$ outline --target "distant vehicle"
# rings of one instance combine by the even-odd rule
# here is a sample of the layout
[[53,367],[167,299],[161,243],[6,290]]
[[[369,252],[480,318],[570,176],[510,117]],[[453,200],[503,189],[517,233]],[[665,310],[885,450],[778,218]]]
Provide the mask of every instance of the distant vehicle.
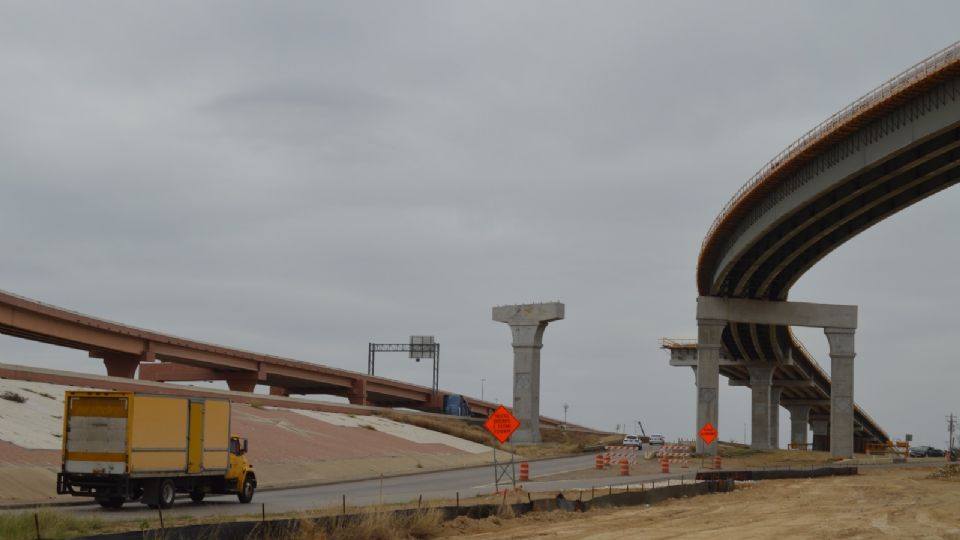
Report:
[[467,417],[471,416],[471,411],[466,399],[462,395],[454,394],[446,394],[443,399],[443,414],[455,416],[463,416]]
[[663,435],[657,434],[651,434],[649,437],[649,441],[651,445],[664,445],[665,441]]
[[634,435],[626,435],[623,440],[622,445],[625,446],[637,446],[637,447],[641,446],[641,442],[638,436]]
[[909,455],[911,457],[944,457],[944,451],[930,446],[920,446],[916,447],[912,447],[910,450]]
[[231,405],[229,400],[121,392],[66,391],[61,472],[57,476],[57,493],[94,498],[103,508],[119,508],[126,502],[139,501],[154,508],[171,508],[177,492],[188,493],[193,501],[201,502],[207,494],[235,494],[241,503],[250,503],[257,485],[253,467],[246,459],[247,440],[230,433]]

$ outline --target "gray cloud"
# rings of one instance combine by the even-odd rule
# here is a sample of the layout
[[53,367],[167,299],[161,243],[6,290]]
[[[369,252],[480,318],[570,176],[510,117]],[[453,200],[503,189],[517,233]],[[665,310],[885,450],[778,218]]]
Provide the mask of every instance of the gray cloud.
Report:
[[[510,353],[507,327],[489,321],[494,304],[557,299],[566,302],[568,318],[549,327],[544,351],[543,412],[559,417],[567,401],[571,420],[605,428],[637,419],[671,437],[690,436],[694,419],[692,375],[668,365],[657,338],[693,336],[694,267],[702,236],[724,203],[757,168],[809,128],[897,72],[955,40],[956,5],[945,1],[906,5],[870,2],[782,4],[730,3],[419,2],[263,4],[250,2],[106,3],[90,6],[8,5],[0,8],[0,168],[1,288],[101,317],[205,340],[363,371],[367,341],[400,342],[410,334],[435,333],[442,344],[441,385],[476,395],[484,377],[486,397],[510,401]],[[914,432],[922,442],[943,444],[942,415],[950,412],[948,292],[956,289],[948,232],[959,201],[950,190],[871,230],[827,258],[797,285],[795,299],[861,304],[857,399],[891,433]],[[2,337],[1,360],[96,371],[101,367],[77,353]],[[748,408],[745,389],[723,388],[720,434],[740,439]],[[387,356],[377,366],[388,376],[429,384],[430,368]],[[823,364],[828,364],[822,336],[801,334]]]

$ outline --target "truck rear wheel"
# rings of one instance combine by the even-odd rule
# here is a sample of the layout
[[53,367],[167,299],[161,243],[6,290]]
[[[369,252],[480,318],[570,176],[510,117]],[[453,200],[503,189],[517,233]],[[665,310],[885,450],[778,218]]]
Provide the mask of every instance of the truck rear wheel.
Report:
[[202,488],[198,487],[190,491],[190,496],[191,500],[197,503],[202,502],[205,497],[206,492]]
[[173,506],[175,500],[176,488],[172,479],[164,479],[159,483],[158,490],[158,506],[163,509],[167,509]]
[[254,494],[255,489],[254,480],[248,476],[244,481],[241,491],[238,494],[238,498],[239,502],[247,504],[251,502]]

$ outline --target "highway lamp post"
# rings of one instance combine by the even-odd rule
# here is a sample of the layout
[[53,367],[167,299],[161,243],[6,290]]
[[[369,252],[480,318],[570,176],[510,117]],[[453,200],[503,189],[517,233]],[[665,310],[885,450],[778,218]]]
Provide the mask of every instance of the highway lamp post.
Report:
[[569,407],[569,403],[563,403],[564,417],[563,427],[566,429],[567,423],[567,412]]

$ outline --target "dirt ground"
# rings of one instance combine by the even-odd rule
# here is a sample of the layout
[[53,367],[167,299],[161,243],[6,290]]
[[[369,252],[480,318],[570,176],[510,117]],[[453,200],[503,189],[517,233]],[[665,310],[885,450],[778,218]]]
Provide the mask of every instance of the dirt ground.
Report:
[[582,514],[556,512],[532,514],[516,519],[494,517],[480,521],[459,519],[443,526],[446,537],[489,539],[553,538],[609,540],[625,538],[643,538],[764,539],[778,537],[805,539],[864,538],[898,538],[960,539],[960,469],[949,478],[934,478],[930,476],[938,468],[862,468],[858,476],[739,483],[735,492],[668,501],[654,506],[592,511]]

